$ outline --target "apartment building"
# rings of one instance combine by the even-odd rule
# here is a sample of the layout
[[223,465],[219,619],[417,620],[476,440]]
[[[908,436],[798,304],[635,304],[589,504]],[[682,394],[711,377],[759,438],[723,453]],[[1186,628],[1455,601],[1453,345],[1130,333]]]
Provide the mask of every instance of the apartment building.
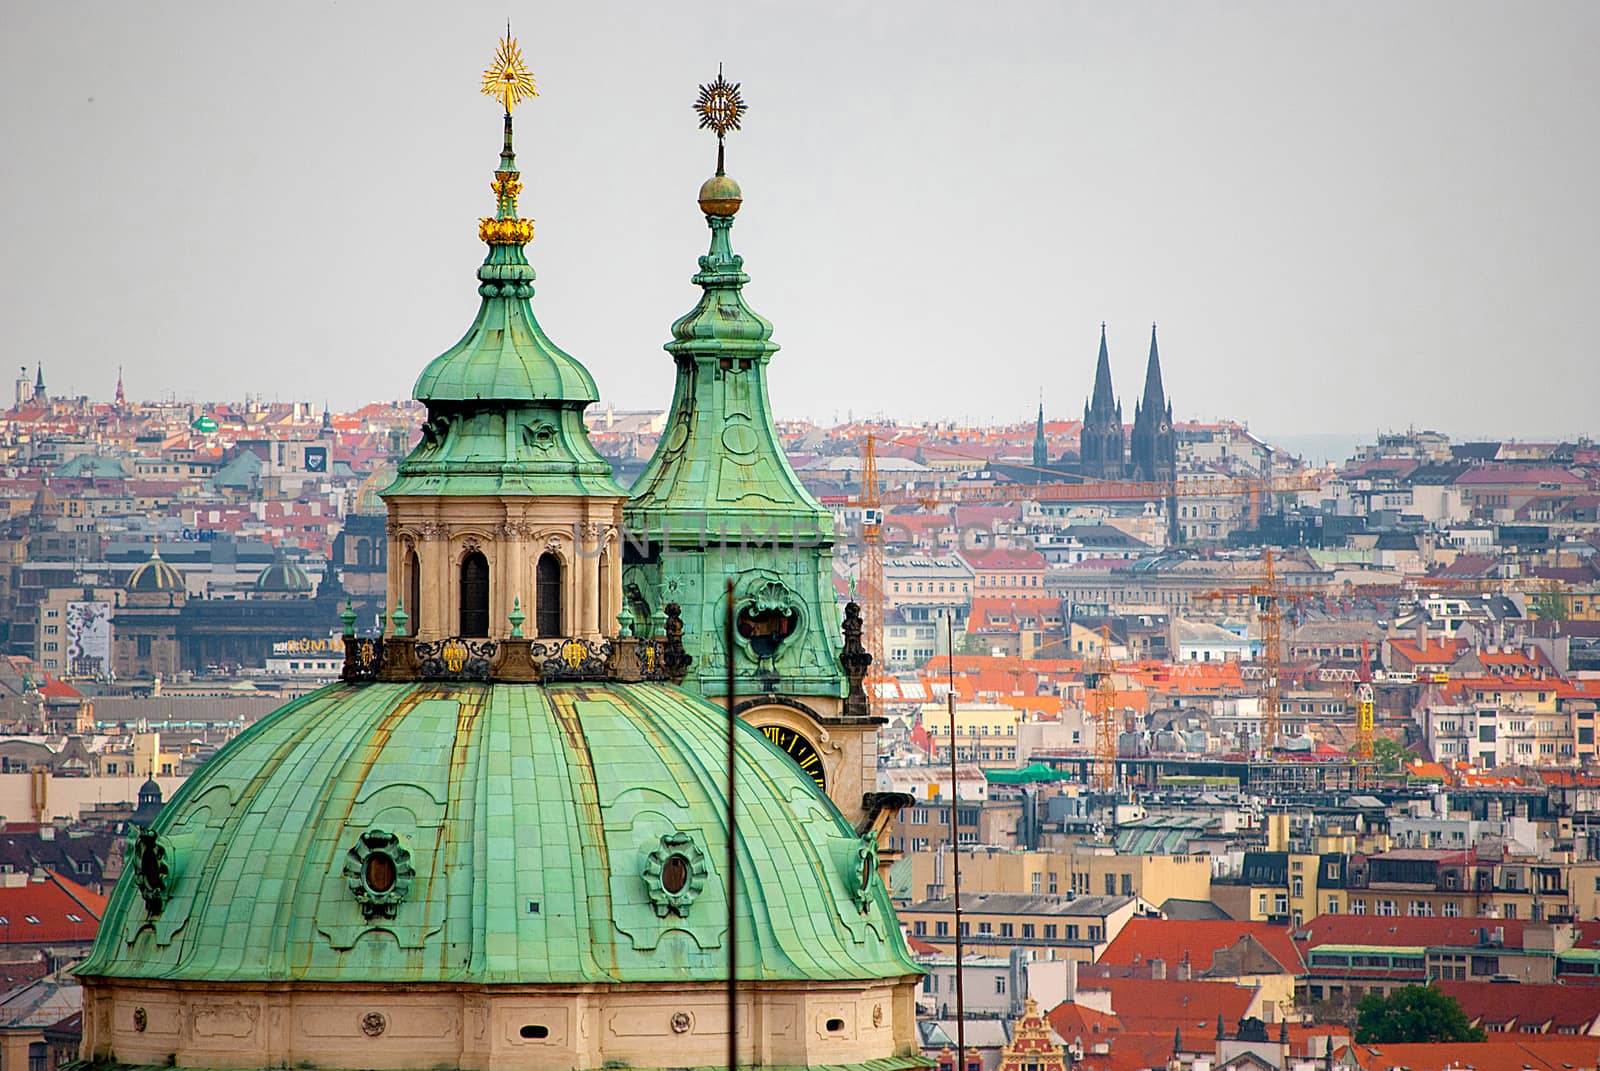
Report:
[[[1018,727],[1027,715],[1016,707],[998,703],[957,703],[954,714],[954,737],[957,761],[965,763],[1012,765],[1016,760]],[[919,720],[932,745],[935,760],[948,762],[952,738],[950,712],[945,704],[925,704],[919,708]]]
[[[1137,900],[1130,896],[1085,896],[963,892],[961,903],[961,933],[964,953],[1005,958],[1019,950],[1026,959],[1066,959],[1092,964],[1136,913]],[[954,953],[954,900],[945,897],[918,901],[901,908],[898,914],[912,937],[948,954]]]
[[[1011,799],[972,801],[962,799],[956,806],[956,824],[957,842],[962,845],[991,845],[1009,848],[1015,846],[1018,826],[1023,816],[1024,801]],[[946,799],[931,799],[903,808],[892,821],[888,833],[888,846],[896,852],[928,852],[950,847],[950,801]]]
[[[961,852],[962,889],[984,892],[1047,895],[1069,893],[1079,895],[1132,896],[1156,907],[1170,900],[1207,901],[1211,896],[1211,863],[1205,855],[1121,854],[1108,847],[1084,845],[1069,851],[1043,852],[982,850]],[[933,898],[946,894],[945,883],[949,868],[948,854],[934,851],[910,852],[911,875],[909,890],[913,897]]]
[[1498,859],[1479,855],[1477,849],[1449,850],[1408,848],[1392,850],[1350,860],[1347,890],[1348,913],[1358,916],[1440,918],[1474,918],[1541,922],[1572,918],[1565,863],[1533,856],[1509,855]]
[[1312,1001],[1343,999],[1357,1001],[1367,993],[1384,994],[1407,985],[1421,985],[1434,981],[1506,981],[1547,983],[1561,979],[1575,980],[1575,970],[1600,956],[1600,924],[1546,924],[1478,919],[1377,918],[1342,915],[1313,919],[1294,934],[1306,966],[1303,996]]
[[1046,558],[1037,550],[991,549],[987,550],[963,550],[961,555],[973,572],[973,589],[976,594],[987,595],[1037,596],[1045,592],[1045,578],[1049,567]]
[[1442,763],[1463,762],[1483,769],[1509,765],[1571,765],[1577,761],[1580,737],[1588,754],[1595,745],[1593,712],[1584,704],[1588,719],[1579,720],[1573,711],[1562,709],[1558,701],[1562,690],[1560,681],[1535,679],[1503,680],[1488,677],[1461,679],[1435,689],[1417,709],[1425,742],[1434,758]]

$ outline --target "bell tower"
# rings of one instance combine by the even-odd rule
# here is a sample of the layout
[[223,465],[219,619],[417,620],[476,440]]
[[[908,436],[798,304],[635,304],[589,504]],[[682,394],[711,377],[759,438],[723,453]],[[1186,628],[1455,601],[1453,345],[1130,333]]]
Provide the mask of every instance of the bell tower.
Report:
[[480,220],[479,236],[489,249],[477,273],[480,310],[463,338],[425,367],[412,393],[428,409],[420,440],[399,465],[396,479],[380,493],[388,512],[388,632],[430,642],[446,638],[505,639],[525,619],[529,636],[593,639],[614,635],[621,598],[618,538],[624,492],[588,439],[582,413],[599,395],[589,371],[548,338],[531,307],[535,274],[525,255],[535,224],[519,215],[518,199],[523,187],[513,148],[513,108],[537,93],[515,42],[508,36],[483,80],[484,92],[503,103],[503,148],[491,184],[496,212]]
[[859,821],[865,810],[863,795],[875,787],[878,720],[865,713],[864,693],[846,705],[850,682],[841,661],[841,615],[833,581],[833,516],[809,494],[789,464],[774,426],[768,393],[767,366],[779,346],[771,341],[772,325],[749,308],[742,289],[750,281],[730,239],[743,192],[724,169],[723,136],[738,127],[745,108],[738,85],[726,83],[720,72],[716,81],[700,88],[701,125],[718,133],[718,170],[699,190],[698,202],[710,231],[709,248],[692,280],[703,292],[695,308],[673,324],[666,349],[672,356],[677,377],[668,421],[657,450],[634,485],[625,512],[624,593],[638,617],[654,615],[667,602],[679,602],[698,619],[684,621],[684,645],[694,662],[684,686],[716,698],[727,694],[725,582],[733,580],[735,707],[814,777],[849,819]]

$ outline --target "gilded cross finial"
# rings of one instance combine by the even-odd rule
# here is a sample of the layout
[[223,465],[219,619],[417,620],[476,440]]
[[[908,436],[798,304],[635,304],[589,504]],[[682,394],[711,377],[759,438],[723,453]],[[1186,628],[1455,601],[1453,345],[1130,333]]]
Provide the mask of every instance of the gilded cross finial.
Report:
[[498,43],[493,62],[483,73],[481,81],[482,92],[487,96],[500,100],[508,116],[522,100],[538,95],[533,77],[522,56],[518,42],[511,35],[509,21],[505,37]]
[[714,130],[718,139],[718,174],[723,174],[723,144],[726,133],[740,129],[742,118],[747,108],[742,98],[740,84],[726,82],[720,64],[716,81],[700,85],[697,100],[693,106],[700,117],[699,128]]

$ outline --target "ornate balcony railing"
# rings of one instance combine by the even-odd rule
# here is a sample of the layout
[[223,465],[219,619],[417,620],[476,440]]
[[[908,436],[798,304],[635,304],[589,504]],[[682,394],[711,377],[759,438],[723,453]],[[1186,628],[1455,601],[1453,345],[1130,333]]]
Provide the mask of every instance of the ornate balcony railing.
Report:
[[536,683],[575,681],[668,681],[681,684],[692,661],[683,649],[681,616],[677,605],[667,607],[663,634],[649,640],[628,635],[612,638],[525,638],[518,636],[500,640],[454,637],[438,640],[420,640],[406,636],[358,637],[347,631],[342,680],[353,683],[420,681]]

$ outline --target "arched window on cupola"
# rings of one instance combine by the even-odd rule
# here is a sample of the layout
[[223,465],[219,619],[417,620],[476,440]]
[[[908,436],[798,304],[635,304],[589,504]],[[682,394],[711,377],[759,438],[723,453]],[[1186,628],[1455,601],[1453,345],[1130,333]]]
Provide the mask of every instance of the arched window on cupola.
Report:
[[540,555],[536,566],[535,619],[537,635],[542,638],[562,636],[562,594],[563,568],[559,557],[550,551]]
[[486,638],[489,634],[489,567],[485,556],[479,551],[470,551],[462,560],[460,568],[460,595],[459,634],[464,637],[475,638]]
[[413,636],[421,625],[420,585],[420,561],[414,548],[406,554],[404,568],[404,581],[405,585],[404,606],[411,623],[410,631]]

